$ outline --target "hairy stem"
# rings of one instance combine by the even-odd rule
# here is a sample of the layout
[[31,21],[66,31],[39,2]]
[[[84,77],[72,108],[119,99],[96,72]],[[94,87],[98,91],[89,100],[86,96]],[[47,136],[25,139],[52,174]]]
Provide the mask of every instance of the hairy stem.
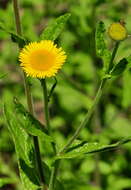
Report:
[[[43,190],[46,190],[46,188],[44,184],[45,182],[43,171],[41,157],[40,152],[38,139],[37,137],[33,137],[33,139],[35,150],[37,165],[37,166],[39,173],[41,181],[42,187],[43,185]],[[29,112],[32,114],[34,114],[33,105],[32,97],[31,92],[31,87],[24,73],[23,72],[24,80],[25,93],[26,95],[27,101]],[[16,28],[17,32],[18,35],[22,35],[22,33],[20,19],[19,11],[18,0],[13,0],[13,5],[15,17]]]

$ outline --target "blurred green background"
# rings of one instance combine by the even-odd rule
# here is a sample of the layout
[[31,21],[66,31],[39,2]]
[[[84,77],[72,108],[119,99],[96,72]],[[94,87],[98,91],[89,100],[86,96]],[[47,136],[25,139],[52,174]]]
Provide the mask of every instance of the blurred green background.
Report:
[[[96,56],[95,49],[95,40],[94,38],[96,23],[101,20],[105,23],[107,29],[112,22],[117,21],[121,19],[125,20],[128,33],[131,34],[131,0],[52,0],[20,0],[20,11],[23,31],[23,35],[30,40],[34,41],[44,28],[57,17],[67,12],[71,12],[71,16],[65,28],[56,42],[60,46],[67,52],[68,59],[62,70],[57,76],[58,83],[50,103],[50,113],[52,130],[59,147],[66,143],[67,139],[74,131],[78,126],[91,104],[97,88],[99,84],[102,66],[101,60]],[[131,190],[131,165],[130,161],[131,155],[131,143],[125,145],[120,149],[93,155],[84,158],[62,161],[59,176],[66,190]],[[14,149],[14,145],[6,124],[3,113],[3,103],[12,101],[14,95],[26,106],[22,76],[17,59],[18,55],[18,49],[16,44],[14,44],[6,33],[0,30],[0,75],[6,74],[4,78],[0,79],[0,190],[22,190],[21,183],[19,178],[16,154]],[[81,133],[79,138],[83,140],[92,141],[99,141],[103,143],[113,143],[121,138],[130,136],[131,132],[131,71],[129,70],[117,79],[109,81],[101,101],[94,114],[90,123]],[[0,0],[0,21],[9,29],[15,31],[15,26],[12,2],[8,0]],[[35,79],[31,79],[33,86],[32,91],[34,100],[36,116],[44,123],[43,115],[42,94],[39,82]],[[121,43],[116,59],[117,60],[129,55],[131,50],[131,38],[129,38]],[[51,147],[47,144],[41,147],[41,151],[45,156],[45,149],[47,150],[45,160],[48,165],[50,165],[52,153]],[[107,34],[105,37],[109,48],[111,51],[114,44]],[[53,79],[48,79],[48,88],[50,88],[54,81]]]

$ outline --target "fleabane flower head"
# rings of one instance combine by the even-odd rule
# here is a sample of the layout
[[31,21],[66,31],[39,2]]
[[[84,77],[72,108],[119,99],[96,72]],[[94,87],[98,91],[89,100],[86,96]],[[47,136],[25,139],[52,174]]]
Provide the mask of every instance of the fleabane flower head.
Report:
[[43,40],[39,42],[32,42],[25,46],[21,51],[19,57],[20,65],[27,75],[28,76],[34,77],[37,78],[43,78],[55,76],[59,69],[61,68],[65,61],[67,56],[66,55],[62,48],[58,48],[54,43],[53,41],[49,40]]

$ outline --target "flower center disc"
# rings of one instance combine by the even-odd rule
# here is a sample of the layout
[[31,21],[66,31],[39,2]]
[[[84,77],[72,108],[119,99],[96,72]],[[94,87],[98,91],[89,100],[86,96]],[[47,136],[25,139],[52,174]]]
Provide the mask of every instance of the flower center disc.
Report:
[[30,57],[30,61],[32,69],[38,70],[41,71],[45,71],[51,68],[49,67],[52,67],[54,62],[54,55],[49,52],[45,50],[39,50],[32,52],[32,53]]

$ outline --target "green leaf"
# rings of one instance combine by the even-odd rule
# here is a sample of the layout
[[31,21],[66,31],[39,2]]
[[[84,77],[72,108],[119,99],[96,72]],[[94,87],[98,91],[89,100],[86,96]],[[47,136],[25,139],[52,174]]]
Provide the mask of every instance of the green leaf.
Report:
[[65,25],[71,14],[69,13],[67,13],[57,18],[53,23],[49,24],[50,25],[46,27],[42,33],[40,37],[42,40],[52,40],[54,41],[60,34],[65,26]]
[[34,149],[32,141],[32,137],[27,134],[21,127],[21,125],[17,120],[17,118],[15,114],[10,110],[8,105],[4,105],[4,110],[6,118],[8,124],[8,128],[13,138],[17,155],[20,174],[21,179],[24,187],[24,190],[38,190],[39,188],[39,180],[38,175],[39,177],[37,170],[35,166],[35,156]]
[[104,39],[105,32],[106,30],[105,31],[105,26],[103,22],[101,21],[97,24],[95,37],[96,43],[96,52],[97,56],[101,58],[103,60],[104,68],[103,67],[104,72],[106,72],[108,68],[111,57],[111,54],[107,47],[107,46]]
[[52,137],[48,135],[48,132],[44,125],[39,122],[39,120],[38,120],[27,111],[21,103],[20,104],[16,98],[14,99],[15,107],[15,111],[17,115],[17,120],[21,125],[22,128],[29,134],[33,136],[38,136],[48,141],[53,142],[53,138]]
[[0,29],[4,31],[10,35],[11,36],[11,40],[19,45],[20,48],[23,48],[28,42],[29,44],[29,41],[19,35],[14,33],[14,32],[11,31],[6,28],[5,28],[4,24],[0,22]]
[[114,66],[110,74],[114,76],[116,76],[122,74],[125,70],[127,66],[128,62],[126,58],[123,58],[123,59],[119,61],[119,63]]
[[20,48],[23,48],[28,42],[29,44],[29,41],[18,35],[14,33],[10,32],[8,33],[11,35],[11,39],[13,42],[18,44]]
[[131,138],[127,138],[113,144],[107,145],[102,144],[97,142],[93,142],[91,143],[78,141],[71,146],[67,151],[68,152],[59,155],[55,157],[55,160],[60,159],[70,159],[86,155],[87,154],[89,154],[99,152],[111,150],[118,147],[123,144],[128,142],[131,141]]
[[126,108],[130,106],[131,104],[131,100],[130,96],[131,92],[131,56],[130,54],[127,58],[126,56],[126,61],[127,59],[128,63],[126,66],[127,68],[123,76],[123,86],[122,93],[123,91],[122,96],[123,94],[122,99],[122,105]]

